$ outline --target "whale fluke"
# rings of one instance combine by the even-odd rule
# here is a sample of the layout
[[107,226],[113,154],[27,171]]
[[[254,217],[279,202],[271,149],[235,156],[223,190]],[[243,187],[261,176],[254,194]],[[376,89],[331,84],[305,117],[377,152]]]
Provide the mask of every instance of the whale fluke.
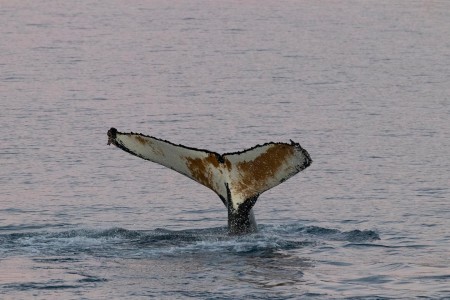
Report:
[[192,179],[214,191],[220,198],[228,210],[228,225],[230,234],[240,234],[256,231],[256,224],[253,214],[252,209],[260,194],[276,186],[308,167],[312,162],[308,152],[292,140],[288,143],[277,143],[271,142],[253,147],[244,151],[221,154],[202,149],[198,149],[172,143],[158,138],[136,133],[120,133],[114,127],[108,131],[108,145],[112,144],[131,154],[167,167]]

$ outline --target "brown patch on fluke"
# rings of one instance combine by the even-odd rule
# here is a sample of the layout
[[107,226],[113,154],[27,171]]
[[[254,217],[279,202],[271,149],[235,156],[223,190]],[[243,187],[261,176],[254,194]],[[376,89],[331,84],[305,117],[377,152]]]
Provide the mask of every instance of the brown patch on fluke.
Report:
[[135,137],[137,141],[143,145],[145,145],[147,142],[144,138],[138,135]]
[[273,146],[252,161],[246,161],[237,163],[237,168],[241,176],[241,181],[237,183],[237,192],[241,193],[246,198],[251,197],[258,193],[258,191],[262,191],[268,180],[274,176],[288,159],[290,157],[294,154],[294,147],[286,144],[274,144]]
[[216,168],[218,168],[220,164],[219,159],[218,161],[217,155],[215,155],[211,153],[210,153],[207,158],[203,159],[208,163],[209,163],[215,167]]
[[191,173],[191,174],[195,179],[195,180],[211,189],[213,189],[212,173],[209,169],[208,165],[210,164],[212,160],[210,156],[208,156],[208,157],[204,159],[196,158],[190,158],[186,157],[187,165]]
[[191,174],[195,180],[214,191],[216,191],[218,187],[216,185],[213,179],[213,174],[212,169],[214,168],[223,174],[223,166],[225,166],[229,169],[231,169],[231,162],[226,159],[223,163],[221,162],[222,158],[219,154],[209,153],[207,157],[203,158],[195,158],[185,157],[189,169]]
[[230,161],[226,158],[225,157],[224,162],[225,165],[229,172],[231,170],[232,166]]

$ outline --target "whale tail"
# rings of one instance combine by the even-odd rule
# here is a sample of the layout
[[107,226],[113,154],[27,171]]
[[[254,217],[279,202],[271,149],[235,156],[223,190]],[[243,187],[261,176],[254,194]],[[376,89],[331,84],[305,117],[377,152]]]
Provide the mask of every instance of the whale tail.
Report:
[[202,149],[198,149],[176,144],[153,137],[135,133],[119,133],[114,127],[108,131],[108,145],[112,144],[129,153],[139,157],[162,165],[180,173],[192,179],[214,191],[220,198],[228,210],[228,224],[230,233],[244,233],[256,231],[256,223],[253,216],[252,209],[260,194],[276,186],[308,167],[312,162],[309,153],[297,143],[267,143],[239,152],[220,154]]

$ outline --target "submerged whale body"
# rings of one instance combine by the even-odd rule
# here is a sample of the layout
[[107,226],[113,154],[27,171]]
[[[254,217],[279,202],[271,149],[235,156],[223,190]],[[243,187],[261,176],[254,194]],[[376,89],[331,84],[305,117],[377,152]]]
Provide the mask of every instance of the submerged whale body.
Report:
[[135,133],[120,133],[114,127],[108,131],[108,145],[112,144],[133,155],[162,165],[178,172],[213,190],[220,198],[228,211],[228,229],[231,234],[242,234],[256,231],[256,223],[252,209],[260,194],[281,183],[308,167],[312,162],[309,153],[297,143],[276,143],[272,142],[261,145],[239,152],[220,154],[206,150],[179,145],[153,137]]

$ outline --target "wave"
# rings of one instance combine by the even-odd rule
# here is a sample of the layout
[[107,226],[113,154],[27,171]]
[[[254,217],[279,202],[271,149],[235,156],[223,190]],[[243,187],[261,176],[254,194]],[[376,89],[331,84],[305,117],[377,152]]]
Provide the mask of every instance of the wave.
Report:
[[221,227],[205,229],[194,229],[177,231],[164,229],[157,229],[148,231],[128,230],[123,228],[95,229],[77,229],[55,232],[44,231],[13,233],[0,235],[0,256],[6,256],[10,253],[31,255],[36,254],[54,255],[77,254],[85,254],[104,257],[115,256],[133,258],[131,257],[174,255],[185,253],[217,253],[215,252],[243,255],[269,255],[279,251],[297,249],[313,246],[318,243],[326,243],[326,241],[341,241],[349,243],[369,243],[379,239],[378,233],[370,230],[358,230],[344,231],[314,226],[305,226],[300,224],[277,225],[260,225],[260,230],[256,234],[240,236],[229,236],[226,227]]
[[177,231],[164,229],[157,229],[148,231],[128,230],[123,228],[95,229],[76,229],[58,232],[48,232],[44,231],[6,234],[0,235],[0,253],[7,255],[12,253],[57,255],[82,253],[97,256],[115,256],[134,257],[164,255],[174,255],[182,253],[207,253],[224,252],[242,255],[263,254],[270,254],[279,251],[297,249],[308,247],[331,240],[355,243],[369,243],[380,239],[376,232],[368,230],[355,230],[343,232],[339,230],[313,226],[305,226],[298,224],[288,225],[261,225],[258,233],[244,236],[229,236],[225,227],[221,227],[205,229],[193,229]]

